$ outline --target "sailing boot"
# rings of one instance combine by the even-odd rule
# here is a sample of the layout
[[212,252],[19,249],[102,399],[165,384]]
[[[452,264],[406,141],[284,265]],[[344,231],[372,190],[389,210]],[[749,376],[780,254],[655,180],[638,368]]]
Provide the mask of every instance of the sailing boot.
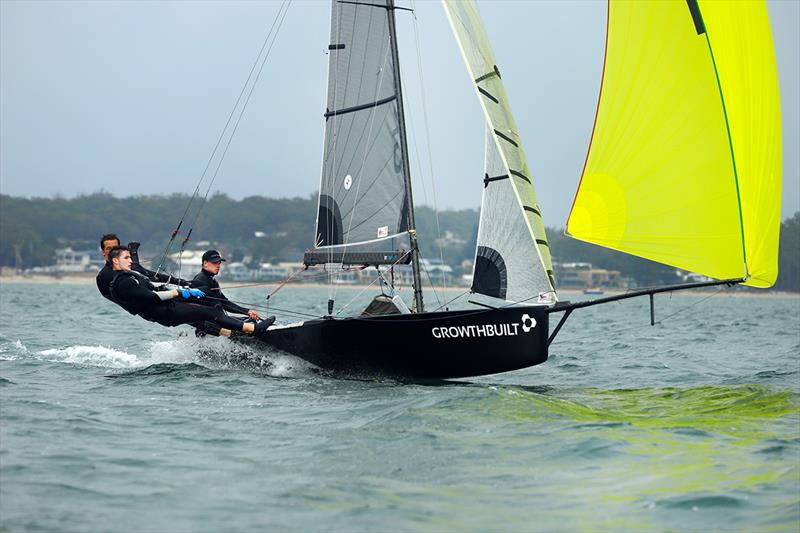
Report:
[[259,322],[255,325],[254,334],[257,335],[261,334],[267,331],[267,328],[275,322],[276,318],[275,316],[270,316],[265,319]]

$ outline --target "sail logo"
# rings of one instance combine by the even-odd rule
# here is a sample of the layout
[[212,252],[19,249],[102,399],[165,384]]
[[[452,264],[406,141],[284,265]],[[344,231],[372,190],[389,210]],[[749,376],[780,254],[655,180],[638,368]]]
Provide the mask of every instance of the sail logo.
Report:
[[431,328],[433,337],[438,339],[449,338],[463,338],[482,337],[505,336],[517,336],[520,332],[520,325],[522,332],[527,333],[536,326],[536,320],[525,313],[521,319],[521,323],[514,323],[494,324],[440,327]]

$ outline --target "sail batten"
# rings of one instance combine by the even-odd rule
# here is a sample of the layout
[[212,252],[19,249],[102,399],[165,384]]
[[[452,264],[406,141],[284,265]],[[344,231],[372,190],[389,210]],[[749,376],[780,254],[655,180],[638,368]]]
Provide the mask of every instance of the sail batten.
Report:
[[746,285],[771,286],[777,274],[777,248],[780,201],[780,111],[775,61],[766,7],[763,2],[714,2],[701,0],[649,2],[619,1],[609,1],[605,62],[596,119],[583,173],[567,224],[567,233],[572,237],[719,279],[749,278]]

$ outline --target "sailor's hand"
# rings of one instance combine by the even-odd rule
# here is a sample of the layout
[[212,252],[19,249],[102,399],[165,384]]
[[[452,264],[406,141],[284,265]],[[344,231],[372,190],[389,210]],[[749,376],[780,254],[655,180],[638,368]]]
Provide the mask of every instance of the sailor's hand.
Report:
[[192,297],[201,298],[205,296],[205,294],[202,290],[196,289],[179,288],[177,289],[179,293],[183,298],[188,299]]
[[259,314],[254,310],[250,309],[247,313],[250,319],[257,320],[261,320],[261,318]]
[[140,243],[138,242],[130,242],[126,245],[130,253],[133,254],[137,253],[139,246],[140,248]]

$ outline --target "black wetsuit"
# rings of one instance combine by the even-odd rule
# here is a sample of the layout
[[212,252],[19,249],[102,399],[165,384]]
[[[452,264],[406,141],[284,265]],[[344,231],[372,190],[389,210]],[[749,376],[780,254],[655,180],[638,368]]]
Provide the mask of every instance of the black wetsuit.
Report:
[[[206,293],[206,297],[198,301],[201,305],[215,306],[229,312],[247,315],[249,310],[240,306],[229,300],[221,291],[218,283],[212,274],[203,269],[193,279],[190,283],[190,287],[202,290]],[[219,335],[219,326],[213,323],[207,322],[195,324],[197,336],[202,336],[206,334],[217,336]]]
[[220,327],[235,330],[241,330],[243,322],[227,316],[221,309],[173,299],[162,301],[156,293],[157,288],[142,274],[132,271],[113,271],[112,280],[109,286],[111,299],[132,314],[138,315],[147,320],[169,327],[185,324],[193,324],[205,321],[210,321]]
[[[107,299],[113,302],[110,292],[110,284],[114,276],[114,271],[110,262],[108,260],[96,276],[96,282],[99,292]],[[147,277],[150,281],[154,281],[164,283],[168,282],[184,286],[188,284],[185,280],[178,278],[172,277],[164,273],[157,273],[149,270],[141,266],[138,262],[134,262],[131,267],[131,269]]]
[[194,277],[190,283],[190,287],[199,289],[206,293],[206,297],[199,302],[205,305],[219,305],[226,311],[240,314],[247,315],[249,310],[229,300],[222,292],[218,283],[212,274],[203,269]]

